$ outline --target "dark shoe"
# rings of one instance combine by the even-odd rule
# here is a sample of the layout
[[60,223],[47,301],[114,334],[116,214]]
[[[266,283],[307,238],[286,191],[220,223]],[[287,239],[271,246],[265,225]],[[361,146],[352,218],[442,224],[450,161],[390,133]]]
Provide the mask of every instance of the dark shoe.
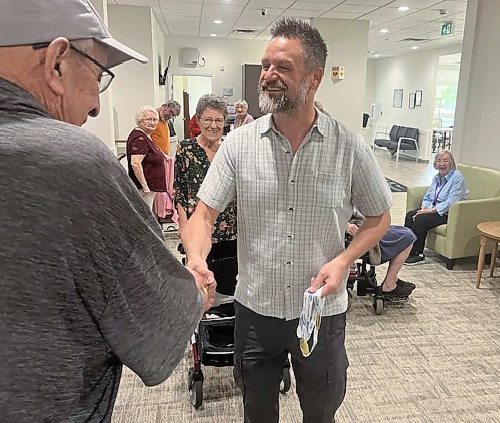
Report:
[[405,280],[398,279],[397,280],[396,284],[399,285],[403,286],[407,286],[411,288],[411,290],[413,290],[417,287],[416,286],[414,283],[403,281]]
[[418,254],[416,255],[410,255],[406,260],[404,264],[407,265],[414,265],[421,264],[425,263],[425,259],[426,261],[424,254]]
[[410,286],[406,285],[396,284],[396,288],[391,291],[387,292],[383,290],[383,283],[381,286],[381,292],[384,297],[407,297],[411,294],[413,290]]

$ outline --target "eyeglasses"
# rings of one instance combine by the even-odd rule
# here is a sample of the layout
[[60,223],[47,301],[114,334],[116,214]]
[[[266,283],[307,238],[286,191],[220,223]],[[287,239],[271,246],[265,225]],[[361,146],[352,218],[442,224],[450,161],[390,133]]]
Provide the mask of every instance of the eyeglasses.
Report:
[[211,118],[203,118],[201,121],[204,126],[209,127],[215,122],[216,126],[220,127],[224,125],[224,119],[220,118],[215,119]]
[[140,120],[143,120],[141,121],[148,122],[154,122],[152,123],[158,122],[159,119],[155,118],[144,118]]
[[[98,78],[99,88],[99,93],[105,92],[110,85],[112,81],[115,77],[115,75],[112,71],[101,64],[94,58],[77,48],[70,44],[70,48],[78,53],[83,57],[90,61],[95,65],[102,71]],[[50,43],[39,43],[31,46],[36,50],[48,47]]]

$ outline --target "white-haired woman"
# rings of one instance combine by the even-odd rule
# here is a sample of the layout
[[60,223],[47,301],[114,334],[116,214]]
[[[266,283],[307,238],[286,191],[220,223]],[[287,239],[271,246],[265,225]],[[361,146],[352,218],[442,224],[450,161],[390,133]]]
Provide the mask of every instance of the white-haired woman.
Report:
[[234,128],[237,128],[241,126],[251,122],[255,120],[254,119],[249,113],[248,115],[248,103],[244,100],[239,100],[235,102],[235,112],[236,114],[234,124]]
[[164,160],[164,155],[156,146],[151,137],[152,132],[156,129],[159,119],[158,113],[156,109],[150,106],[142,106],[137,110],[135,119],[137,126],[130,132],[127,142],[127,149],[128,171],[130,177],[140,191],[142,197],[151,210],[156,192],[163,192],[167,191],[166,182]]
[[456,164],[452,153],[448,150],[442,150],[436,154],[434,161],[434,167],[438,172],[434,177],[430,186],[423,198],[421,208],[409,211],[406,215],[405,222],[405,226],[411,229],[417,237],[409,256],[404,263],[410,265],[422,263],[426,260],[423,253],[426,237],[429,230],[440,225],[447,223],[449,208],[456,202],[468,198],[468,190],[463,175],[456,168]]

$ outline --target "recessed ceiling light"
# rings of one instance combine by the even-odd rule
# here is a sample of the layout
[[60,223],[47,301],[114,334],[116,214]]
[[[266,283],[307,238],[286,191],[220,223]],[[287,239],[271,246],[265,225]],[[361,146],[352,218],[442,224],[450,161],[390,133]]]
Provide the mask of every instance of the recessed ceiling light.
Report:
[[366,52],[369,54],[373,54],[374,52],[375,51],[370,51],[372,50]]
[[375,54],[374,57],[376,58],[380,57],[380,54]]
[[221,20],[214,20],[213,23],[217,24],[221,24],[224,22]]
[[400,11],[408,11],[409,9],[409,7],[407,6],[401,6],[397,9]]
[[389,30],[385,28],[381,28],[383,29],[380,29],[380,33],[387,33],[388,31]]
[[217,37],[217,34],[213,33],[211,33],[210,36],[213,37]]
[[411,49],[414,50],[418,49],[420,47],[416,46],[412,46]]

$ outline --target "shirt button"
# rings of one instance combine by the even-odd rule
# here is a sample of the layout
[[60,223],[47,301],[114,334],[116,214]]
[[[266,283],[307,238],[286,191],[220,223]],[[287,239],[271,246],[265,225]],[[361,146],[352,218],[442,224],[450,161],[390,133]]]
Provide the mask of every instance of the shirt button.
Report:
[[291,207],[289,208],[289,212],[293,212],[294,209]]
[[291,179],[293,180],[290,180],[291,185],[292,184],[295,184],[295,180]]
[[287,266],[291,266],[292,264],[293,263],[289,261],[287,262],[286,263]]
[[293,237],[292,235],[288,235],[287,237],[288,241],[292,241]]

